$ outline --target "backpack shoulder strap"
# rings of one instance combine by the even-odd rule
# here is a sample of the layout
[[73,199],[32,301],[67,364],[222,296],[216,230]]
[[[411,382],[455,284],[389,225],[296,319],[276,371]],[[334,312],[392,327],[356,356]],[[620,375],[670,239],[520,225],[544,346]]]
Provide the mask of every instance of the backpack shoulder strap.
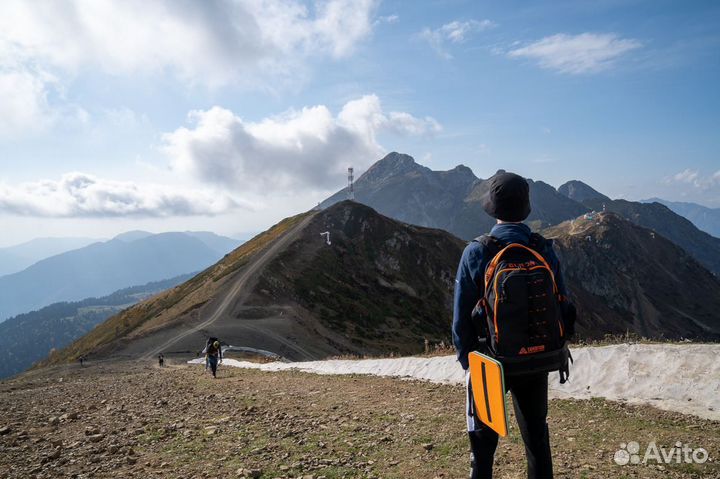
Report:
[[473,241],[480,243],[486,250],[489,257],[493,257],[506,245],[501,241],[497,238],[489,234],[484,234],[477,237]]
[[534,250],[542,255],[544,255],[547,247],[552,244],[552,240],[548,240],[538,233],[532,232],[530,235],[528,246]]
[[538,233],[533,232],[530,236],[528,246],[542,256],[547,259],[548,252],[552,249],[554,243],[554,239],[549,239],[544,237]]

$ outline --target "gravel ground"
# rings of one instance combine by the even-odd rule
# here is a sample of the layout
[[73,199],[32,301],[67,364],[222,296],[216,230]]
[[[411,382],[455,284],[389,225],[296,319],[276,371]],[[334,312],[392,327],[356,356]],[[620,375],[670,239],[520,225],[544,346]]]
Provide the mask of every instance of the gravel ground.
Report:
[[[464,392],[461,387],[370,376],[323,376],[290,371],[273,373],[222,367],[216,381],[199,367],[177,364],[162,369],[138,363],[107,363],[53,368],[29,372],[22,377],[0,383],[0,478],[94,477],[191,478],[237,477],[258,478],[467,478],[469,457],[463,415]],[[720,423],[660,410],[597,399],[589,400],[551,400],[549,420],[557,478],[720,478]],[[667,450],[678,442],[708,451],[710,459],[702,465],[685,463],[618,465],[612,460],[621,443],[639,442],[642,456],[650,440]],[[525,478],[524,450],[512,417],[510,436],[501,440],[496,457],[496,478]]]

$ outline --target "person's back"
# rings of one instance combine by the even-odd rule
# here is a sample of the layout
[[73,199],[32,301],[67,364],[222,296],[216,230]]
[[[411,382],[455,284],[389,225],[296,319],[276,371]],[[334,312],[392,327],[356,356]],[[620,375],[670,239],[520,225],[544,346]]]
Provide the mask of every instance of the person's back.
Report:
[[[494,455],[498,440],[497,433],[479,421],[473,412],[473,399],[468,373],[468,353],[480,349],[492,355],[496,352],[498,328],[497,303],[489,321],[487,316],[492,307],[486,303],[485,285],[489,276],[496,273],[488,268],[498,252],[508,245],[516,244],[539,249],[539,259],[551,269],[550,277],[555,284],[558,300],[566,296],[563,280],[558,260],[552,248],[551,243],[532,233],[529,227],[522,222],[530,213],[529,188],[524,178],[510,173],[500,172],[489,180],[490,188],[484,199],[484,206],[487,212],[498,220],[487,237],[471,242],[464,251],[457,272],[454,303],[453,337],[459,361],[466,372],[467,394],[467,425],[473,458],[471,478],[491,478]],[[516,376],[505,376],[505,386],[512,394],[516,416],[526,448],[529,478],[552,478],[552,462],[546,417],[547,407],[548,373],[544,371]],[[572,325],[559,327],[561,336],[572,334]],[[538,324],[548,323],[541,320]]]

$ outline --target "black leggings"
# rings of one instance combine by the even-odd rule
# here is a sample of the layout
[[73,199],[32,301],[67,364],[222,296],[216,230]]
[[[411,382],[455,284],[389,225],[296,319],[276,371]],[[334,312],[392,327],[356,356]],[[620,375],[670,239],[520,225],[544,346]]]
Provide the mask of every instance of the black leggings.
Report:
[[[548,402],[548,373],[505,378],[506,389],[510,391],[512,395],[514,409],[518,424],[525,446],[529,479],[551,479],[553,475],[548,426],[546,421]],[[468,433],[473,457],[471,479],[491,479],[495,451],[498,443],[498,434],[475,418],[468,408]],[[468,407],[472,405],[472,391],[468,386]]]

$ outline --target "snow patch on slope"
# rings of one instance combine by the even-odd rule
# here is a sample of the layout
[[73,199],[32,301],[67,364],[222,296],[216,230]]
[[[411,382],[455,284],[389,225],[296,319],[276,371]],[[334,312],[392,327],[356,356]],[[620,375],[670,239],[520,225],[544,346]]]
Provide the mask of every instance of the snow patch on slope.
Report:
[[[621,344],[611,346],[572,348],[574,360],[569,381],[561,386],[557,373],[552,373],[550,379],[550,396],[554,398],[571,398],[586,399],[598,397],[638,404],[650,404],[661,409],[694,415],[709,419],[720,420],[720,360],[720,344]],[[438,357],[411,357],[361,360],[333,360],[287,363],[278,362],[261,364],[231,359],[224,359],[223,365],[269,371],[295,370],[320,374],[363,374],[418,379],[447,384],[464,384],[464,373],[454,356]],[[204,359],[196,359],[189,362],[204,364]]]

